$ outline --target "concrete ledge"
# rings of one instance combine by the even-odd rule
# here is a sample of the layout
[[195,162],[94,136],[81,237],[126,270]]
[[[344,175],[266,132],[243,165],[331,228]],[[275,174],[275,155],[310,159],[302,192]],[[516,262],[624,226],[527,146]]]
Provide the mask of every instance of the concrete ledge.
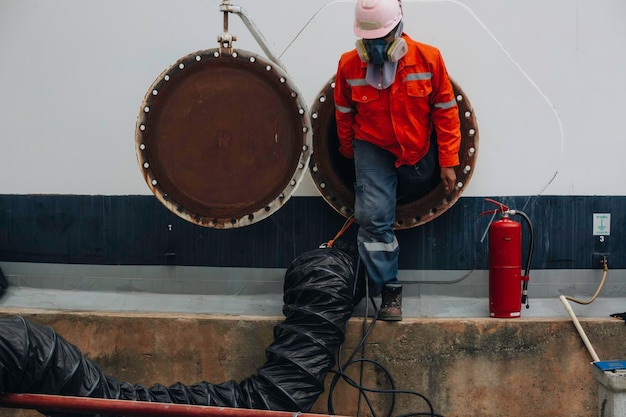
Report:
[[[426,396],[432,403],[436,412],[447,417],[524,417],[594,417],[598,415],[598,385],[589,366],[591,359],[571,322],[566,319],[439,319],[407,319],[398,323],[377,322],[365,346],[365,357],[377,361],[391,373],[398,389],[416,391]],[[2,309],[0,316],[20,315],[53,328],[62,336],[80,348],[85,355],[99,364],[106,373],[122,381],[151,385],[157,382],[166,385],[179,381],[189,385],[204,380],[218,384],[231,379],[238,381],[255,374],[258,367],[265,363],[265,349],[273,340],[273,328],[283,317],[233,316],[178,314],[63,312],[17,309]],[[609,319],[581,319],[581,324],[601,359],[619,359],[626,356],[626,328],[621,321]],[[357,415],[358,392],[341,381],[334,391],[335,414]],[[362,337],[363,318],[353,318],[348,325],[342,358],[347,358]],[[428,411],[424,401],[414,396],[398,395],[394,415]],[[364,369],[364,386],[386,390],[388,383],[382,370],[367,364]],[[383,416],[391,400],[390,395],[370,394],[371,400]],[[326,380],[327,389],[311,411],[325,414],[330,376]],[[41,416],[36,412],[0,409],[0,414],[9,417]],[[358,365],[348,368],[348,373],[358,380]]]

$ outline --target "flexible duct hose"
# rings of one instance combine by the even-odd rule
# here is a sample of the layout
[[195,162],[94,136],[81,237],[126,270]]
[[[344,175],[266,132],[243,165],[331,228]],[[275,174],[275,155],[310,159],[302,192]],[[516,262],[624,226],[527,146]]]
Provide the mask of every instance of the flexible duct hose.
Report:
[[0,392],[57,394],[87,397],[244,408],[283,411],[309,411],[324,389],[324,379],[335,363],[336,352],[344,340],[345,327],[355,305],[353,296],[355,259],[340,249],[321,248],[306,253],[295,259],[286,271],[284,286],[284,308],[285,320],[274,328],[275,341],[266,349],[267,361],[258,371],[258,375],[252,376],[239,383],[231,381],[215,385],[204,381],[188,386],[178,382],[168,387],[159,384],[147,387],[117,381],[114,377],[105,375],[96,363],[84,357],[78,348],[65,340],[52,329],[27,320],[20,316],[0,320]]

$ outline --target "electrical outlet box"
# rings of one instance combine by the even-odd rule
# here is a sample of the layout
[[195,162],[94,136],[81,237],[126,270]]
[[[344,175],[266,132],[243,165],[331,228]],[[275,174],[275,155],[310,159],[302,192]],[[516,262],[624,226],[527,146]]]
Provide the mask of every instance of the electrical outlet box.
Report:
[[605,268],[605,262],[608,263],[610,249],[609,248],[609,244],[611,228],[611,213],[593,213],[593,235],[594,239],[591,263],[591,269]]
[[606,260],[608,266],[609,257],[609,253],[604,253],[594,252],[592,255],[591,265],[592,269],[604,269],[604,260]]

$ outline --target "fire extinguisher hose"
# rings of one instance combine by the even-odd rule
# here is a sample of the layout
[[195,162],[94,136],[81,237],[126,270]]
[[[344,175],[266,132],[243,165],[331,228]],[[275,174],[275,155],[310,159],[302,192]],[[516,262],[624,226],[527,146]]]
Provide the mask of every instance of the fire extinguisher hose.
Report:
[[516,210],[511,210],[511,214],[517,214],[521,216],[526,222],[529,228],[530,237],[529,240],[529,247],[525,270],[524,275],[526,278],[523,283],[522,300],[522,304],[526,304],[526,308],[529,308],[527,291],[528,293],[528,280],[532,259],[534,248],[534,228],[530,219],[528,215],[522,211]]

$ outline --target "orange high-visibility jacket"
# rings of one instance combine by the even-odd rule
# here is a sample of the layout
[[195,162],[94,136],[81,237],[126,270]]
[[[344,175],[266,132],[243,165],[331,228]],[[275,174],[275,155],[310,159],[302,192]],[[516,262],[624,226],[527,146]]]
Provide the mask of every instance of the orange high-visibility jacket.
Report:
[[370,142],[393,153],[397,157],[396,166],[415,164],[428,152],[433,125],[436,132],[439,151],[439,162],[441,167],[452,167],[459,164],[460,135],[460,123],[455,95],[441,55],[437,48],[413,40],[403,32],[403,37],[408,45],[408,53],[399,61],[394,83],[388,88],[381,91],[369,85],[365,80],[367,64],[360,59],[356,49],[343,54],[340,59],[336,76],[334,95],[340,154],[353,158],[352,139],[358,139]]

